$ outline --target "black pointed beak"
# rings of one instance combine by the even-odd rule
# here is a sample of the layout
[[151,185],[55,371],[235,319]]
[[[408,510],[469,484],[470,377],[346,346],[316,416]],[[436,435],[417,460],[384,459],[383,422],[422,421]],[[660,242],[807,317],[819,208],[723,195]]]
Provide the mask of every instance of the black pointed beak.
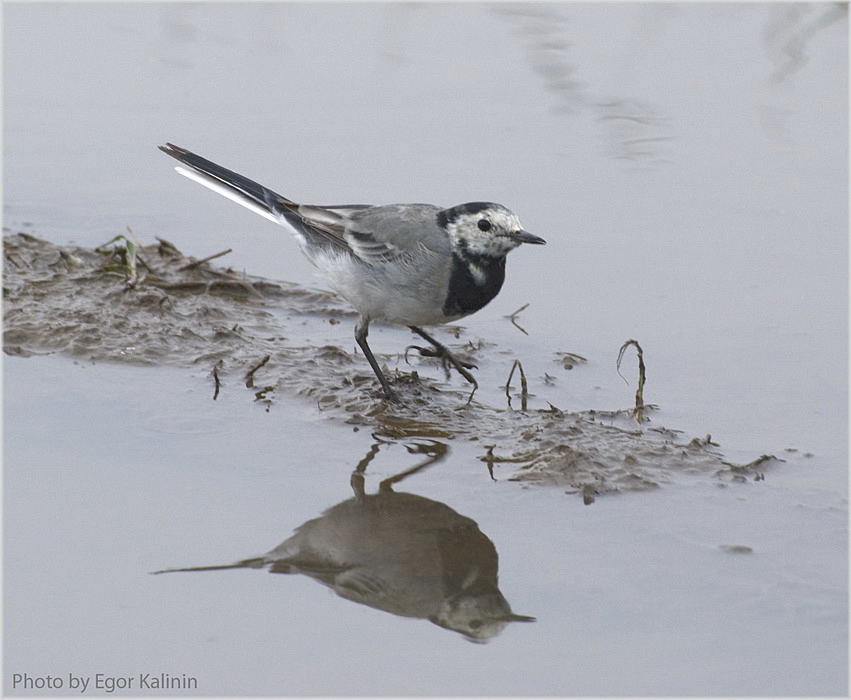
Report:
[[518,243],[541,244],[546,244],[545,240],[522,229],[515,232],[511,235],[511,238]]

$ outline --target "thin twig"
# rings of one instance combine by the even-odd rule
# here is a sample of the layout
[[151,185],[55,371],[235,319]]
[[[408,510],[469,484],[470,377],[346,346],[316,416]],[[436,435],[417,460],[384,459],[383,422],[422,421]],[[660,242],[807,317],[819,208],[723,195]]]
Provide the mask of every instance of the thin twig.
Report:
[[246,382],[245,384],[246,388],[254,388],[254,373],[259,369],[263,367],[270,359],[270,355],[266,355],[258,364],[253,367],[246,373],[245,378]]
[[516,457],[501,457],[494,455],[493,451],[496,445],[485,445],[486,450],[486,454],[477,458],[481,461],[485,462],[487,466],[489,475],[492,480],[496,481],[494,474],[494,465],[500,463],[504,463],[525,464],[530,462],[530,457],[527,455]]
[[149,272],[153,272],[152,268],[148,264],[142,257],[139,253],[139,250],[143,247],[137,236],[131,227],[127,226],[128,233],[132,236],[136,246],[135,257],[137,261],[141,263]]
[[131,227],[129,225],[126,227],[129,234],[130,234],[134,241],[137,247],[141,248],[143,246],[142,245],[137,236]]
[[560,351],[555,353],[558,358],[557,361],[567,370],[571,370],[576,364],[587,364],[588,360],[584,357],[575,353]]
[[113,243],[126,238],[123,234],[119,234],[114,237],[108,241],[94,248],[95,252],[100,253],[104,253],[106,248]]
[[528,389],[526,377],[522,365],[519,360],[515,359],[513,364],[505,386],[505,390],[508,401],[509,408],[511,407],[510,384],[515,368],[519,368],[519,370],[521,381],[521,410],[526,412],[527,408]]
[[222,362],[220,359],[213,367],[212,374],[214,379],[215,385],[215,389],[214,393],[213,400],[216,400],[219,394],[221,383],[218,373],[218,369]]
[[207,257],[184,265],[178,268],[178,271],[182,271],[190,269],[201,265],[212,260],[230,253],[233,251],[229,248],[225,250],[214,254]]
[[643,414],[645,406],[643,396],[643,392],[646,376],[646,371],[643,356],[643,350],[636,340],[630,339],[623,344],[620,349],[617,361],[617,370],[619,375],[629,384],[620,372],[620,365],[627,347],[631,345],[635,347],[637,353],[639,374],[638,385],[635,396],[635,403],[634,412],[637,422],[641,423],[643,420]]
[[517,323],[516,318],[519,314],[529,306],[528,302],[511,314],[504,317],[509,319],[513,325],[525,335],[529,335],[527,331]]

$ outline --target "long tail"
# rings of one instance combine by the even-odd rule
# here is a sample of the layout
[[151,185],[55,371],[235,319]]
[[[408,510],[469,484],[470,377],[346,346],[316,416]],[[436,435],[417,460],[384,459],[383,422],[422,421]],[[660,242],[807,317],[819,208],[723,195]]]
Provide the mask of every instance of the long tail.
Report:
[[282,216],[288,220],[293,217],[297,220],[290,223],[301,224],[301,219],[288,206],[297,207],[297,204],[252,180],[208,160],[188,150],[170,143],[158,148],[184,165],[175,168],[183,175],[240,204],[260,215],[277,223]]
[[300,205],[245,177],[208,160],[182,147],[169,143],[158,148],[181,163],[176,169],[181,174],[230,199],[258,214],[280,225],[283,219],[299,233],[319,243],[330,244],[350,253],[349,247],[342,238],[343,230],[339,223],[343,215],[334,209],[345,211],[366,208],[366,205],[355,205],[346,207],[328,208]]

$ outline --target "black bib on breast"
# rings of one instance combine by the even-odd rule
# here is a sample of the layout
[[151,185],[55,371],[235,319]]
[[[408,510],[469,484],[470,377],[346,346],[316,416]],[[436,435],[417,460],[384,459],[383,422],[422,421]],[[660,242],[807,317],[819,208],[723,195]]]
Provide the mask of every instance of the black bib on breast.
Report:
[[[487,305],[500,291],[505,277],[505,257],[461,256],[456,252],[453,256],[449,288],[443,307],[444,314],[449,317],[456,317],[473,313]],[[470,269],[470,263],[480,269],[484,278],[482,284],[478,283],[476,277]]]

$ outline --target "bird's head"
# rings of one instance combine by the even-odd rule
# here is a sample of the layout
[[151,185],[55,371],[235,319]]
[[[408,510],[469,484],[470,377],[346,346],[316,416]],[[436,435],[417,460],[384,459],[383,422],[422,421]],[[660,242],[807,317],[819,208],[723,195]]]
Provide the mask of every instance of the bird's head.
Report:
[[524,230],[517,216],[505,207],[499,204],[486,202],[471,202],[440,211],[438,215],[438,223],[448,234],[456,250],[462,257],[501,258],[522,243],[545,244],[543,239]]

